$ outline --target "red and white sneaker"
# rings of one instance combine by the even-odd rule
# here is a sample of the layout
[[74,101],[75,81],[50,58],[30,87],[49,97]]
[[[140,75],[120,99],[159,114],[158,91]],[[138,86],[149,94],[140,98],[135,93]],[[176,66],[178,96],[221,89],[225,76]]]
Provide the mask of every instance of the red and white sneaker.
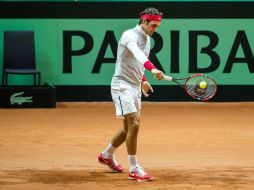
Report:
[[119,165],[114,155],[112,156],[114,157],[110,158],[107,159],[103,157],[102,152],[98,157],[98,162],[104,165],[106,165],[114,172],[120,173],[123,172],[124,169],[123,166]]
[[143,168],[142,168],[139,166],[135,167],[132,171],[129,172],[128,179],[132,180],[136,180],[141,182],[144,181],[152,181],[154,178],[146,173]]

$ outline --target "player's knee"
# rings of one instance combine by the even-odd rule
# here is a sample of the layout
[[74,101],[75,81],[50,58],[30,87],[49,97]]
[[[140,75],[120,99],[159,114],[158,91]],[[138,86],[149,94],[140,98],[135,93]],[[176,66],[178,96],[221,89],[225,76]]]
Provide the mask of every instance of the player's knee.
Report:
[[140,126],[139,121],[140,120],[135,120],[137,119],[130,121],[129,126],[129,130],[133,131],[134,133],[138,133],[139,129],[139,124]]
[[129,132],[134,135],[135,134],[137,134],[139,129],[140,123],[140,119],[138,115],[136,114],[138,113],[130,113],[132,114],[126,115],[126,121],[125,121],[128,127],[128,134]]
[[133,119],[135,120],[131,120],[129,123],[129,127],[130,126],[134,128],[138,128],[139,126],[139,121],[137,119]]

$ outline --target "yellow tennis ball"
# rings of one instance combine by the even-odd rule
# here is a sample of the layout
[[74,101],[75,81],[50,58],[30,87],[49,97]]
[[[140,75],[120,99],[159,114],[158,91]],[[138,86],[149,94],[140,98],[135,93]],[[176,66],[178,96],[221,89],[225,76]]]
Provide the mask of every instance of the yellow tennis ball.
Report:
[[207,87],[207,83],[205,81],[201,81],[199,85],[201,89],[205,89]]

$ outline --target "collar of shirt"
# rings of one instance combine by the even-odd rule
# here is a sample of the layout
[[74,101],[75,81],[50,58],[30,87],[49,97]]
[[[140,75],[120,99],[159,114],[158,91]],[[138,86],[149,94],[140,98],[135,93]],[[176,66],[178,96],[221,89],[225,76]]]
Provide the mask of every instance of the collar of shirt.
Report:
[[145,36],[146,38],[147,36],[147,35],[139,25],[135,25],[137,26],[134,28],[138,29],[136,30]]

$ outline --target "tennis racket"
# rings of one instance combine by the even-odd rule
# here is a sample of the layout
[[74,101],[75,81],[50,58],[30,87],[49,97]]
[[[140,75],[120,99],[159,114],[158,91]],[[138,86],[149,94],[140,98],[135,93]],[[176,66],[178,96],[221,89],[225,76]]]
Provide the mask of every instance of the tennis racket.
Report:
[[187,94],[193,98],[198,100],[205,101],[209,100],[214,97],[217,91],[217,85],[215,80],[211,77],[207,75],[203,74],[196,74],[186,78],[175,78],[168,76],[164,75],[164,80],[170,81],[174,82],[179,85],[185,90]]

